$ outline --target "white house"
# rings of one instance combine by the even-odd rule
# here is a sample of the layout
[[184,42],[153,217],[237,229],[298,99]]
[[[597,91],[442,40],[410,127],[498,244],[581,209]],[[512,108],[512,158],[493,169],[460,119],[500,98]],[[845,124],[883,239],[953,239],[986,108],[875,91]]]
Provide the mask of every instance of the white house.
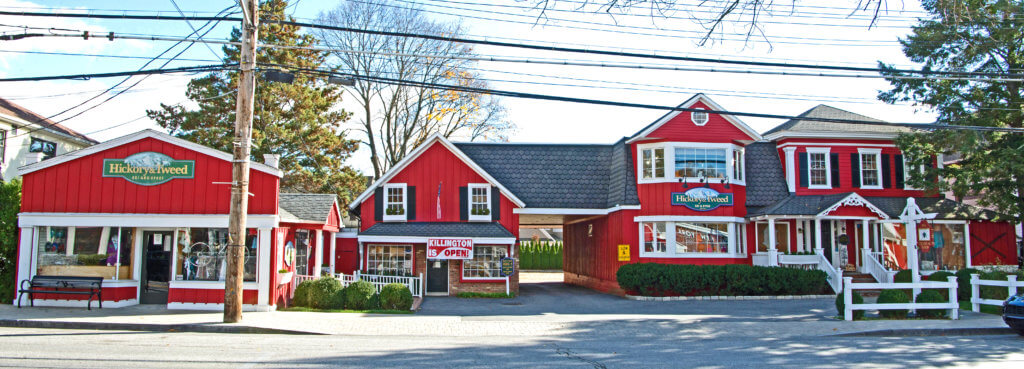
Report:
[[97,141],[42,116],[8,100],[0,98],[0,174],[5,182],[18,177],[17,168],[29,164],[96,144]]

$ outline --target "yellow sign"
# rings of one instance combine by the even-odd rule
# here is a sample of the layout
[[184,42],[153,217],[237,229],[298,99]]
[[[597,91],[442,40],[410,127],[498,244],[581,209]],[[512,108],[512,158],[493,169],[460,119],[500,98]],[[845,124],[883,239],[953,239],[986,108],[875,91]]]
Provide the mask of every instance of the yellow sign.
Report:
[[630,245],[628,244],[622,244],[618,245],[618,261],[623,261],[627,262],[630,261]]

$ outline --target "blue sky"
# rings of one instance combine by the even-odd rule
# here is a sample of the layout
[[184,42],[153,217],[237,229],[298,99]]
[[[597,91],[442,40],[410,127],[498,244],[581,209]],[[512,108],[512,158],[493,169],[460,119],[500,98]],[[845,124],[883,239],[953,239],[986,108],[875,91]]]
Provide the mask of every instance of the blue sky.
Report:
[[[889,10],[875,27],[869,28],[868,13],[853,12],[856,0],[801,1],[792,9],[783,0],[775,13],[763,17],[762,29],[768,42],[757,35],[744,43],[745,23],[728,23],[716,41],[700,47],[695,37],[704,29],[690,18],[708,17],[704,9],[684,6],[683,11],[653,18],[646,14],[612,16],[574,11],[577,0],[565,0],[544,22],[536,23],[537,10],[522,8],[530,3],[512,0],[393,0],[393,6],[419,5],[429,16],[441,21],[462,21],[470,37],[529,43],[732,59],[872,67],[879,61],[905,66],[912,65],[902,54],[897,39],[908,34],[916,17],[923,15],[918,2],[906,0]],[[796,115],[820,103],[894,122],[930,122],[935,116],[928,111],[905,105],[894,106],[875,101],[876,94],[889,86],[884,80],[618,69],[614,68],[548,66],[490,62],[480,62],[477,72],[497,89],[660,105],[676,105],[698,92],[704,92],[728,110]],[[581,142],[608,143],[635,132],[664,113],[663,111],[505,98],[510,118],[519,128],[510,138],[516,142]],[[147,60],[32,54],[22,52],[84,53],[144,57],[155,56],[173,43],[167,42],[120,40],[85,40],[74,38],[35,39],[0,42],[0,75],[9,77],[135,70]],[[102,140],[154,126],[148,119],[139,119],[147,109],[184,101],[184,86],[193,75],[151,76],[130,92],[63,124]],[[0,83],[1,95],[49,117],[118,82],[118,78],[75,81]],[[0,24],[180,36],[192,32],[185,22],[34,18],[0,16]],[[125,8],[177,14],[170,0],[134,1],[55,1],[37,2],[1,0],[1,10],[82,11]],[[477,47],[477,52],[485,55],[633,63],[653,61],[561,54],[494,47]],[[313,18],[337,5],[338,1],[301,0],[290,9],[297,18]],[[217,58],[206,46],[194,45],[169,67],[212,63]],[[217,12],[233,4],[230,0],[176,1],[185,12]],[[745,122],[762,132],[778,124],[780,120],[743,118]],[[206,38],[225,39],[234,24],[221,24]],[[350,163],[363,171],[370,167],[365,155],[359,152]],[[670,63],[677,66],[707,68],[724,66],[693,63]],[[9,32],[14,28],[0,27],[0,31]],[[210,45],[218,55],[221,48]]]

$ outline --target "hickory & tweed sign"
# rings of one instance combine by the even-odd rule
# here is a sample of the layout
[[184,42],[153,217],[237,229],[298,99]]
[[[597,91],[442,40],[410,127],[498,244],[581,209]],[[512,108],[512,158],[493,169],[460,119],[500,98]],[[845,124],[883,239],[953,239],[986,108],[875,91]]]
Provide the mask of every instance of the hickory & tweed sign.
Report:
[[118,177],[139,185],[149,186],[163,184],[175,178],[194,178],[194,160],[176,160],[164,154],[155,152],[141,152],[129,156],[123,159],[104,159],[102,177]]
[[692,210],[699,211],[707,211],[715,209],[721,206],[733,206],[733,194],[729,193],[720,193],[714,189],[703,187],[698,187],[686,191],[682,193],[671,193],[671,205],[682,205]]

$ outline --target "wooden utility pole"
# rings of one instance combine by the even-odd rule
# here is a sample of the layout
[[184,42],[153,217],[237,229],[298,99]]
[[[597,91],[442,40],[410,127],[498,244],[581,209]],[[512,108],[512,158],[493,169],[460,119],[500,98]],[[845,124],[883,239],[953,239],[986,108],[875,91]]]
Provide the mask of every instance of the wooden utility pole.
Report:
[[244,255],[247,232],[246,227],[247,217],[250,145],[254,108],[255,80],[255,63],[258,22],[258,0],[240,0],[243,13],[242,28],[242,42],[239,65],[240,69],[237,96],[235,133],[233,143],[232,179],[229,221],[229,233],[223,319],[225,323],[239,322],[242,317]]

